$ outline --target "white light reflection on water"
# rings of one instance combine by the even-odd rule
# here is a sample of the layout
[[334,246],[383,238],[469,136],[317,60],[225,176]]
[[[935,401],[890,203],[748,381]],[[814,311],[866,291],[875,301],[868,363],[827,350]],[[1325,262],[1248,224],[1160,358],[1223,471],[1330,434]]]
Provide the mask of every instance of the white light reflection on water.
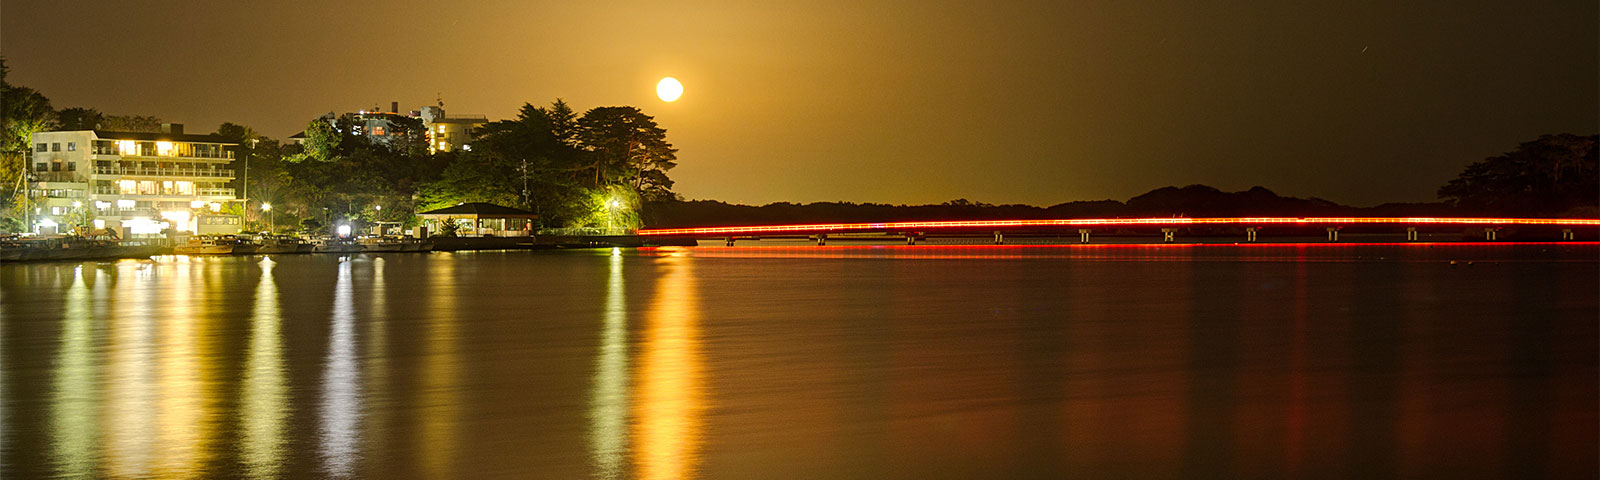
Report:
[[273,270],[275,264],[269,257],[260,261],[261,277],[255,293],[249,345],[241,390],[242,458],[247,474],[253,478],[278,478],[282,455],[286,401],[280,332],[281,320],[278,295]]
[[623,466],[626,455],[627,429],[627,357],[628,353],[626,296],[623,272],[623,257],[614,253],[609,259],[609,272],[602,337],[596,362],[596,374],[591,394],[589,415],[592,423],[590,438],[591,455],[597,476],[607,479],[624,477]]
[[355,365],[353,289],[351,282],[351,262],[341,261],[339,267],[331,318],[329,348],[322,385],[323,395],[321,406],[321,450],[325,471],[332,477],[350,477],[356,457],[357,425],[361,400],[357,382],[358,373]]
[[[83,265],[74,268],[73,283],[67,290],[61,339],[61,350],[57,358],[51,417],[54,461],[57,469],[63,476],[77,478],[89,477],[93,472],[93,452],[95,445],[96,401],[94,384],[96,380],[92,329],[94,321],[90,308],[90,293],[83,277]],[[105,281],[103,277],[97,279],[97,287],[104,289]]]
[[648,480],[689,478],[694,476],[699,465],[703,436],[705,401],[703,361],[700,350],[698,301],[691,264],[693,259],[683,255],[670,255],[656,260],[667,273],[661,279],[649,314],[638,374],[638,390],[636,435],[639,477]]

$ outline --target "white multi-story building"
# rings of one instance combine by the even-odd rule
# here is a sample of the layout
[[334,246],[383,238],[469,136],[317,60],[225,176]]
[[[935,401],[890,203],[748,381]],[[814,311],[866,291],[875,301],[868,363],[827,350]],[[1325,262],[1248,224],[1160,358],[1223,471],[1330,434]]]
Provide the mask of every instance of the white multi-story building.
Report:
[[39,234],[67,233],[78,227],[87,230],[114,230],[125,239],[135,235],[157,234],[169,229],[179,232],[214,233],[238,233],[242,218],[220,212],[228,203],[240,201],[228,185],[236,176],[230,167],[236,145],[213,135],[184,135],[180,124],[164,127],[167,133],[117,132],[95,130],[35,132],[29,162],[33,177],[29,194],[35,204],[30,229]]
[[488,123],[487,117],[480,115],[446,116],[442,106],[425,106],[418,112],[428,133],[427,138],[430,152],[465,150],[471,150],[472,131]]

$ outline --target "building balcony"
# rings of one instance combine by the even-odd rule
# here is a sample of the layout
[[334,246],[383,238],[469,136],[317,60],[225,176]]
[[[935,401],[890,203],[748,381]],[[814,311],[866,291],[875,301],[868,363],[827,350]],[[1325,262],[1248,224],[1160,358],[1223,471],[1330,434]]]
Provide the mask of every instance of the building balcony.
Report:
[[82,199],[86,197],[85,191],[76,189],[34,189],[31,194],[32,198],[41,199],[57,198],[62,199]]
[[224,197],[231,198],[235,197],[235,188],[196,188],[194,194],[185,194],[174,191],[126,193],[117,187],[95,186],[93,190],[93,195],[113,195],[131,197],[181,197],[199,199],[203,197]]
[[50,171],[40,172],[36,171],[30,173],[34,182],[81,183],[85,181],[74,171]]
[[235,151],[227,150],[216,152],[198,152],[181,149],[162,154],[158,151],[147,149],[138,148],[128,151],[124,151],[116,147],[103,147],[97,146],[90,149],[91,154],[99,156],[112,156],[128,158],[177,159],[187,158],[196,159],[235,159]]
[[95,215],[98,217],[120,217],[124,218],[139,217],[144,217],[159,218],[159,211],[153,208],[119,208],[114,207],[110,208],[95,209]]
[[130,176],[171,177],[233,178],[234,178],[234,170],[228,169],[190,169],[168,168],[130,168],[108,167],[95,167],[94,175]]

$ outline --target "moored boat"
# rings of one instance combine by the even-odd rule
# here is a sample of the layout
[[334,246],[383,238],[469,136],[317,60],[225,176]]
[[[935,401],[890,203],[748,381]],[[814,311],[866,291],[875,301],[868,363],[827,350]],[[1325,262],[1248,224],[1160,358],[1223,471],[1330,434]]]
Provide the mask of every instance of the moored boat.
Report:
[[258,248],[256,253],[263,254],[273,254],[306,253],[314,246],[296,237],[284,235],[264,235],[257,238]]
[[316,243],[313,251],[317,253],[359,253],[363,251],[363,246],[354,239],[338,237],[329,237],[321,240]]
[[398,252],[404,251],[406,244],[405,239],[390,237],[368,237],[358,240],[363,252],[371,253]]
[[216,236],[202,235],[189,237],[185,243],[174,248],[174,253],[180,255],[225,255],[233,253],[238,242],[237,238],[230,236]]

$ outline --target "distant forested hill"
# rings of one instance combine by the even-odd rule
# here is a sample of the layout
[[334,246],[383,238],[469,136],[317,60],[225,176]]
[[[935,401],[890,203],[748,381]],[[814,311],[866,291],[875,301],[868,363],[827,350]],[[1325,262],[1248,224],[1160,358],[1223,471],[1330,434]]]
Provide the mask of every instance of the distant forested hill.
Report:
[[897,205],[839,202],[822,202],[806,204],[776,203],[759,206],[740,205],[708,200],[660,202],[648,204],[643,215],[645,225],[650,228],[771,224],[955,220],[1078,218],[1280,216],[1338,216],[1342,215],[1403,216],[1449,215],[1454,209],[1444,203],[1386,204],[1374,207],[1351,207],[1316,198],[1284,197],[1260,186],[1238,192],[1225,192],[1203,184],[1183,187],[1163,187],[1132,198],[1125,202],[1114,200],[1076,201],[1045,207],[1026,205],[995,205],[961,199],[934,205]]

